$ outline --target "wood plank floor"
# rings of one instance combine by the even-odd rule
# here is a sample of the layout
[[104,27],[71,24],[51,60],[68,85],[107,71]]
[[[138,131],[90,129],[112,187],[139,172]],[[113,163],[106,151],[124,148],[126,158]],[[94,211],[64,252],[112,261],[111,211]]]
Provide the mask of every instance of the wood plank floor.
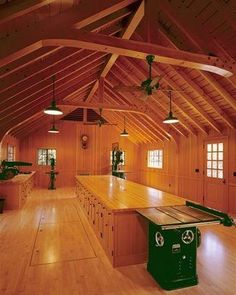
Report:
[[178,294],[185,295],[236,295],[236,227],[229,228],[221,226],[208,226],[201,228],[202,236],[202,243],[198,251],[198,266],[199,284],[193,287],[172,291],[162,290],[146,270],[146,264],[142,264],[117,268],[112,268],[96,237],[81,210],[72,188],[63,188],[52,191],[36,188],[22,210],[5,211],[0,216],[0,294],[12,294],[17,295],[28,294],[57,295],[61,294],[92,295],[104,294],[119,295],[146,295],[169,294],[174,295]]

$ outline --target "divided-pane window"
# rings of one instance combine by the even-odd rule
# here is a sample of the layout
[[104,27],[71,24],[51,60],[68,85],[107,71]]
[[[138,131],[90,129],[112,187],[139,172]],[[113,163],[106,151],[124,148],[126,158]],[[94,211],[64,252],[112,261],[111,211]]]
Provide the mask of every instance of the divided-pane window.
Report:
[[38,165],[49,165],[51,164],[50,161],[51,158],[54,158],[56,164],[56,149],[48,149],[40,148],[42,149],[38,149]]
[[222,179],[224,177],[223,172],[223,152],[224,146],[223,148],[223,143],[210,143],[208,144],[207,145],[207,177],[220,178]]
[[15,147],[11,145],[8,145],[7,148],[7,160],[10,161],[14,161],[15,159]]
[[163,150],[149,150],[148,153],[148,161],[147,163],[148,167],[153,168],[157,168],[162,169],[163,167]]

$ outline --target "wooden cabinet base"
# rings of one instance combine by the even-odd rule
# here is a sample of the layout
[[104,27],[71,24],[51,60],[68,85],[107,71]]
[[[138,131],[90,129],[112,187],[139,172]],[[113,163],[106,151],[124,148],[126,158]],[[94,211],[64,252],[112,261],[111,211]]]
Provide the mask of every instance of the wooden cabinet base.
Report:
[[35,172],[30,173],[32,174],[20,174],[9,180],[5,180],[0,182],[0,196],[5,199],[4,209],[20,209],[25,203],[34,185],[34,180]]
[[145,208],[150,208],[162,206],[185,205],[185,200],[176,196],[151,188],[126,180],[109,175],[105,176],[100,176],[76,176],[76,190],[78,199],[81,207],[85,213],[97,236],[100,242],[111,262],[113,266],[122,266],[147,262],[148,224],[135,210]]
[[143,218],[134,210],[122,211],[117,211],[109,209],[103,204],[99,198],[91,193],[87,187],[85,187],[77,181],[77,185],[76,190],[78,199],[81,207],[97,236],[111,263],[115,267],[143,263],[147,261],[147,224]]

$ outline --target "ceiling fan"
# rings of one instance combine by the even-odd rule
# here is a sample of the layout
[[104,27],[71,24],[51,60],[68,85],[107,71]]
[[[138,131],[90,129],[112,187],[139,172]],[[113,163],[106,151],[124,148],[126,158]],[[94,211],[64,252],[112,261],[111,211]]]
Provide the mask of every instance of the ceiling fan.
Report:
[[102,108],[99,108],[99,118],[93,122],[87,122],[83,124],[86,125],[98,125],[96,126],[100,127],[104,125],[116,125],[118,124],[108,123],[102,116]]
[[[146,80],[142,81],[140,86],[130,86],[118,85],[113,87],[113,89],[118,91],[119,92],[128,92],[130,91],[141,92],[141,94],[138,98],[144,101],[151,95],[157,91],[158,90],[165,91],[169,91],[169,89],[162,88],[160,87],[160,83],[161,79],[165,76],[159,75],[153,78],[152,77],[152,64],[154,60],[155,57],[152,55],[147,55],[146,58],[149,68],[149,72],[148,77]],[[176,90],[172,89],[172,91],[182,91],[180,90]]]

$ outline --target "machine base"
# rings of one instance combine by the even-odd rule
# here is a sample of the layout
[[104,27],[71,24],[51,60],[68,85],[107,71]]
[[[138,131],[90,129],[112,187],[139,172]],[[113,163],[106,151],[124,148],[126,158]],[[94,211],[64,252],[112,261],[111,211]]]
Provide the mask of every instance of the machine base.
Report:
[[159,275],[155,276],[155,270],[152,270],[149,265],[148,263],[147,265],[147,269],[148,271],[155,280],[160,286],[162,288],[166,290],[171,290],[188,287],[193,286],[198,284],[198,277],[197,275],[192,277],[180,279],[172,280],[161,279],[161,278],[157,276]]

